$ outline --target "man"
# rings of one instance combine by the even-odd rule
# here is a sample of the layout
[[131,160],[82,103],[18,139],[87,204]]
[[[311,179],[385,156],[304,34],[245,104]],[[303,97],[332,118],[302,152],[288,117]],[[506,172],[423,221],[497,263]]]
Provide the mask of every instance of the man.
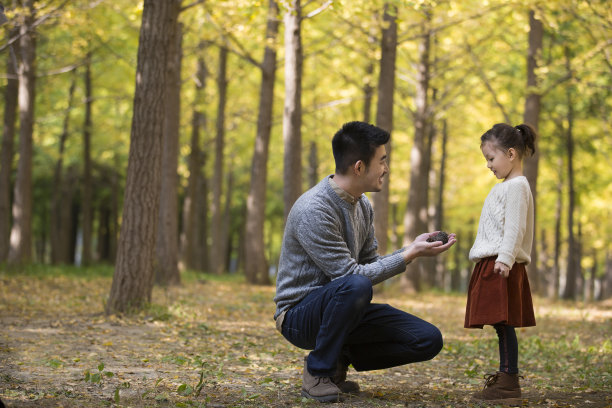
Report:
[[388,132],[364,122],[348,122],[338,131],[331,142],[336,166],[335,174],[327,177],[301,196],[294,204],[287,219],[278,269],[275,318],[277,328],[288,341],[297,347],[312,350],[304,361],[302,395],[323,402],[338,402],[341,393],[359,392],[358,383],[345,380],[350,363],[358,371],[381,369],[431,359],[439,353],[443,344],[441,333],[434,325],[388,305],[372,303],[372,286],[406,270],[406,265],[419,256],[433,256],[445,251],[455,243],[455,235],[451,233],[448,243],[426,241],[431,233],[419,235],[409,246],[386,256],[379,256],[373,227],[374,211],[364,192],[379,192],[388,169],[385,145],[390,137]]

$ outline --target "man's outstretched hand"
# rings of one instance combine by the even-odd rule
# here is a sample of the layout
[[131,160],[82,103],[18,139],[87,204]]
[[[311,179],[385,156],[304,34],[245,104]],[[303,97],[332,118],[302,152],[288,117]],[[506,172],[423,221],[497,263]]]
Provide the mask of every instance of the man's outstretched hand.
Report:
[[402,254],[407,263],[418,257],[429,256],[435,256],[449,249],[456,241],[456,235],[453,233],[448,234],[448,242],[444,245],[442,241],[427,242],[428,238],[439,233],[439,231],[432,232],[426,233],[420,235],[409,245],[407,247]]

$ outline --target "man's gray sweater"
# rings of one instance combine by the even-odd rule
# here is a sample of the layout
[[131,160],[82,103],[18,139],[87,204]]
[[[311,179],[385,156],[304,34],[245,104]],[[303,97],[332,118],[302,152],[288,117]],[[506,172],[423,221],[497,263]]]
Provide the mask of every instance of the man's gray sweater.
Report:
[[331,186],[328,176],[300,197],[295,203],[290,211],[286,224],[281,251],[277,277],[275,301],[277,305],[275,319],[283,312],[299,302],[312,291],[335,279],[352,274],[368,276],[374,285],[404,271],[406,266],[400,250],[385,256],[378,256],[373,222],[374,218],[373,209],[367,197],[363,194],[354,205],[342,199]]

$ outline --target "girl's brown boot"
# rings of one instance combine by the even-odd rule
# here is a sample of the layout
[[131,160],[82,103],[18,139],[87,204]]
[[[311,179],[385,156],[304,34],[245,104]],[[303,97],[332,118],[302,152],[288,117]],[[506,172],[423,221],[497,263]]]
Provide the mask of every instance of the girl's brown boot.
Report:
[[473,397],[480,400],[493,401],[508,404],[515,404],[520,405],[522,402],[521,395],[521,391],[518,374],[510,374],[498,371],[497,373],[485,375],[486,381],[482,391],[475,393]]

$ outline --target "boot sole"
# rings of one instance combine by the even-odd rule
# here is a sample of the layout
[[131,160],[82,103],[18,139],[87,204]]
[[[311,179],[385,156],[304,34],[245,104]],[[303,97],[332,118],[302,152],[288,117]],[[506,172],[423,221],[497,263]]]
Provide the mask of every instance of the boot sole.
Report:
[[322,396],[316,396],[309,394],[306,390],[302,389],[301,394],[304,397],[316,400],[320,402],[339,402],[340,398],[339,394],[335,394]]
[[522,406],[523,404],[523,398],[519,397],[515,397],[502,399],[490,399],[492,400],[485,399],[481,399],[474,397],[473,396],[472,400],[475,401],[482,403],[490,404],[494,404],[510,406]]

